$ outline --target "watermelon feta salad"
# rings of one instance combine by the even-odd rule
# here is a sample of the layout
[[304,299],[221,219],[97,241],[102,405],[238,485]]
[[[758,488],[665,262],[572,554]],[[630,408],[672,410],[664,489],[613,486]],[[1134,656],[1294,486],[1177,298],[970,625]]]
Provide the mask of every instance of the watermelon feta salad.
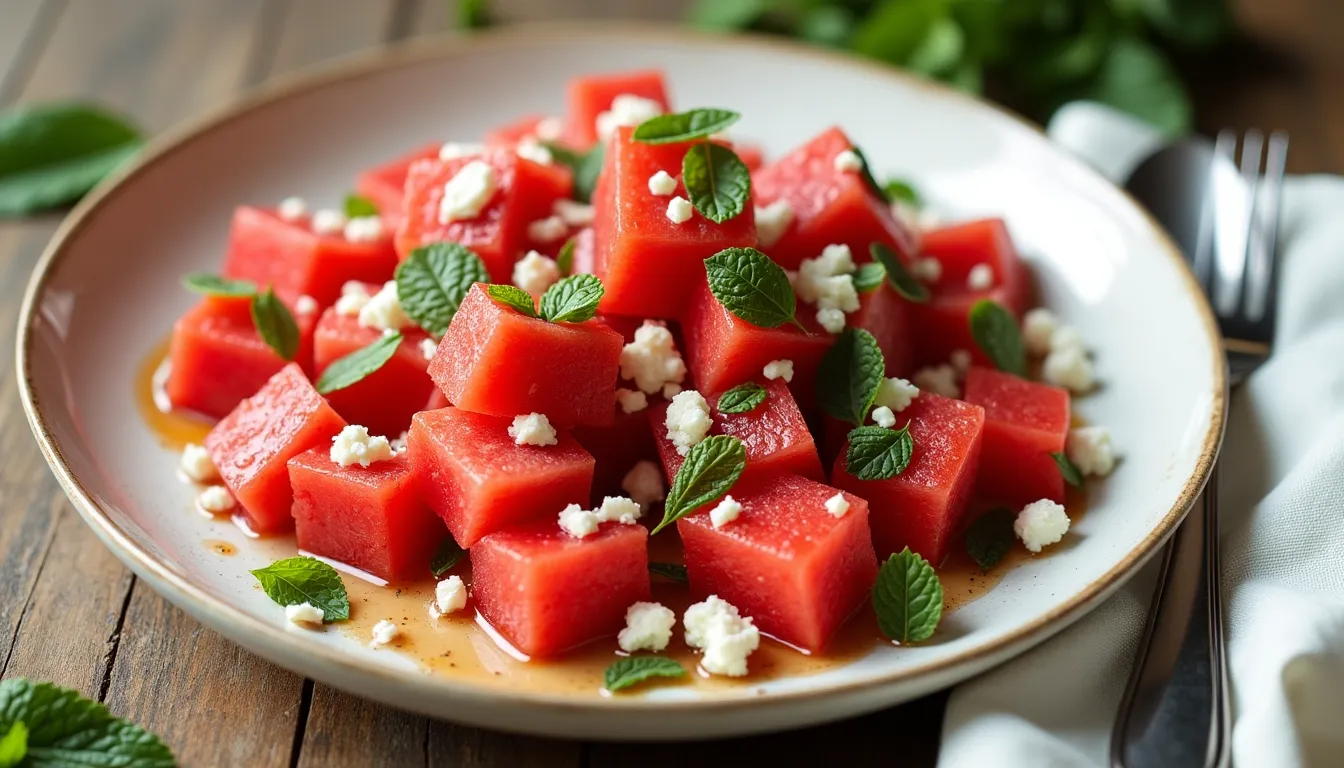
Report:
[[[221,272],[185,278],[201,299],[173,326],[166,393],[174,408],[218,419],[201,445],[187,445],[180,463],[207,511],[232,514],[257,535],[293,534],[302,555],[254,572],[265,590],[299,627],[347,619],[351,608],[333,561],[390,583],[437,580],[426,621],[471,611],[519,654],[552,659],[593,641],[612,644],[608,690],[686,671],[664,653],[678,628],[707,675],[746,676],[763,635],[807,653],[824,653],[840,626],[871,610],[883,635],[902,644],[931,638],[944,605],[937,570],[958,547],[988,571],[1016,544],[1035,554],[1059,543],[1069,530],[1065,488],[1110,472],[1117,461],[1106,429],[1075,422],[1071,400],[1095,387],[1091,358],[1079,333],[1033,303],[1029,270],[999,218],[937,225],[906,181],[878,182],[862,151],[840,127],[831,127],[774,161],[724,133],[740,116],[720,107],[675,112],[661,72],[645,71],[580,77],[569,84],[565,117],[529,116],[491,131],[480,141],[429,144],[359,175],[342,209],[312,208],[300,197],[236,209]],[[654,600],[651,583],[669,578],[683,582],[694,603],[680,613]],[[389,619],[373,627],[372,646],[392,644],[402,629]],[[670,538],[680,558],[650,562],[650,541]]]

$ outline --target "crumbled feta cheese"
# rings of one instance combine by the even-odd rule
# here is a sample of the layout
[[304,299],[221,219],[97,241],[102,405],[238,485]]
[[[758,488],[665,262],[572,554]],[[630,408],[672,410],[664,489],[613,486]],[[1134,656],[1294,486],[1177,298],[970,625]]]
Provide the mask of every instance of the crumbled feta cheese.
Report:
[[1042,368],[1042,376],[1047,383],[1064,387],[1075,393],[1082,393],[1092,389],[1096,380],[1093,365],[1085,350],[1079,347],[1065,347],[1052,350],[1045,358]]
[[285,606],[286,619],[290,622],[297,625],[319,625],[323,623],[325,613],[323,609],[317,607],[308,602]]
[[528,237],[535,242],[545,244],[554,242],[564,238],[568,232],[568,227],[561,217],[554,215],[530,222],[527,227]]
[[889,408],[894,413],[902,412],[919,394],[921,390],[909,381],[898,377],[891,377],[883,380],[874,401],[875,405]]
[[712,426],[712,421],[708,404],[704,397],[696,390],[687,390],[676,395],[671,401],[666,413],[665,424],[668,439],[672,441],[678,453],[683,456],[687,455],[692,447],[704,440]]
[[972,355],[968,350],[962,349],[955,349],[950,355],[949,362],[957,373],[959,378],[963,378],[973,363],[973,359]]
[[395,453],[400,454],[406,452],[408,449],[408,431],[404,431],[397,437],[392,439],[389,444]]
[[763,375],[769,380],[783,379],[787,383],[791,383],[794,375],[794,369],[793,360],[775,360],[766,364],[763,369]]
[[646,394],[654,394],[670,382],[678,384],[684,381],[687,371],[683,358],[677,349],[671,332],[662,324],[646,320],[635,332],[633,341],[623,347],[620,357],[620,374],[622,379],[632,380],[640,391]]
[[794,217],[794,210],[787,200],[781,199],[764,206],[756,206],[754,210],[755,222],[759,244],[763,247],[773,246],[782,236],[792,224]]
[[307,215],[307,205],[305,200],[300,197],[288,197],[280,201],[277,212],[280,218],[286,221],[296,221],[303,218]]
[[641,650],[662,651],[668,646],[676,620],[675,612],[657,603],[649,602],[635,602],[626,611],[626,627],[619,632],[617,640],[621,650],[630,653]]
[[666,215],[669,221],[675,224],[681,224],[686,222],[692,217],[693,211],[693,207],[690,202],[684,198],[677,196],[672,199],[667,206]]
[[539,294],[543,292],[560,279],[560,271],[556,261],[531,249],[523,258],[514,264],[512,275],[512,280],[514,285],[532,294]]
[[911,266],[911,273],[917,279],[923,282],[930,283],[937,283],[941,279],[942,271],[942,264],[938,259],[930,257],[922,257],[914,260]]
[[837,492],[835,495],[827,499],[824,505],[829,514],[837,518],[843,518],[848,512],[850,508],[850,504],[842,492]]
[[844,312],[853,312],[859,310],[859,297],[853,283],[853,273],[856,269],[850,249],[844,245],[829,245],[823,250],[821,255],[814,259],[805,259],[801,262],[799,272],[794,284],[799,300],[808,303],[814,303],[820,309],[838,309]]
[[312,296],[306,295],[302,295],[295,301],[295,311],[301,315],[308,315],[317,311],[319,306],[316,300]]
[[871,414],[874,421],[878,426],[885,428],[892,428],[896,422],[896,418],[891,408],[886,406],[879,406],[874,408]]
[[834,308],[822,308],[817,310],[816,316],[816,320],[819,325],[830,334],[838,334],[842,332],[846,325],[846,315],[842,310]]
[[663,114],[663,109],[659,102],[632,94],[620,94],[613,99],[610,109],[599,113],[595,120],[595,129],[600,139],[604,141],[612,135],[619,126],[637,126],[649,119]]
[[676,191],[677,185],[676,179],[665,171],[659,170],[648,179],[648,187],[651,193],[657,196],[670,196]]
[[397,625],[391,620],[385,619],[380,621],[372,628],[372,638],[370,643],[370,647],[380,647],[391,643],[400,635],[400,631]]
[[415,325],[414,320],[407,315],[400,303],[396,280],[386,281],[382,288],[365,302],[358,312],[358,322],[360,326],[391,332]]
[[568,225],[572,227],[581,227],[593,225],[595,217],[595,210],[592,205],[568,199],[557,199],[553,205],[553,213],[560,218]]
[[363,308],[372,299],[363,283],[356,281],[347,281],[342,288],[342,295],[336,303],[335,307],[337,314],[349,316],[358,316]]
[[747,657],[759,647],[760,634],[750,618],[742,617],[736,608],[715,595],[710,595],[705,601],[689,606],[683,617],[686,644],[703,650],[700,666],[708,673],[729,676],[744,676],[747,672]]
[[632,525],[642,516],[640,504],[628,497],[615,497],[607,496],[595,511],[599,522],[616,522],[627,525]]
[[1053,335],[1059,325],[1058,318],[1050,310],[1043,308],[1034,308],[1025,313],[1022,324],[1022,334],[1025,345],[1030,353],[1039,356],[1043,356],[1050,353]]
[[833,163],[834,169],[839,172],[860,172],[863,168],[863,160],[851,149],[845,149],[837,154],[834,158]]
[[221,485],[210,485],[200,491],[197,497],[197,504],[205,511],[211,513],[223,513],[235,509],[236,501],[229,489]]
[[1069,529],[1070,521],[1063,506],[1048,499],[1043,499],[1027,505],[1018,514],[1014,523],[1014,532],[1030,552],[1039,553],[1043,547],[1059,542]]
[[575,538],[583,538],[594,533],[598,530],[599,521],[597,516],[592,510],[584,510],[577,504],[569,504],[558,514],[558,523],[561,529]]
[[391,460],[396,454],[387,438],[383,436],[371,436],[366,428],[358,424],[345,426],[338,435],[332,438],[332,446],[330,450],[330,460],[344,468],[357,464],[366,468],[377,461]]
[[661,500],[665,497],[664,480],[661,469],[654,462],[647,460],[641,460],[623,477],[620,487],[637,503],[643,508],[654,502]]
[[936,366],[923,368],[916,372],[912,378],[915,385],[921,390],[926,390],[942,396],[955,398],[959,396],[959,390],[956,371],[950,364],[942,364]]
[[726,495],[710,512],[711,523],[715,529],[719,529],[737,519],[744,508],[730,495]]
[[419,341],[418,348],[425,360],[432,360],[437,352],[437,343],[432,339],[426,338]]
[[429,612],[432,619],[437,619],[444,615],[454,613],[465,608],[468,597],[467,588],[460,576],[451,575],[436,584],[434,601],[429,605]]
[[379,241],[384,235],[382,218],[376,216],[363,216],[350,219],[343,228],[343,234],[346,240],[355,243],[369,243]]
[[647,408],[648,404],[647,395],[641,391],[624,388],[616,388],[616,399],[623,412],[627,414],[638,412]]
[[310,224],[311,229],[316,235],[325,236],[343,234],[347,221],[345,215],[339,211],[332,209],[319,209],[313,214]]
[[973,266],[968,274],[967,281],[967,286],[970,290],[977,291],[984,291],[993,287],[994,281],[994,272],[991,266],[982,262]]
[[529,138],[524,138],[516,145],[515,152],[519,157],[541,165],[549,165],[554,161],[551,151],[537,141]]
[[196,483],[208,483],[218,479],[219,473],[208,452],[203,446],[195,444],[187,444],[183,449],[180,461],[180,466],[184,474],[192,481]]
[[555,117],[546,117],[537,122],[534,128],[534,132],[538,139],[545,141],[555,141],[560,139],[563,133],[563,124],[561,120]]
[[479,215],[495,194],[497,187],[496,175],[491,165],[479,160],[473,160],[461,168],[444,186],[442,198],[440,202],[438,219],[441,224],[448,224],[454,221],[471,219]]
[[479,143],[459,142],[447,142],[440,147],[439,154],[439,159],[444,160],[450,160],[479,155],[485,151],[485,146]]
[[1067,456],[1082,474],[1087,475],[1105,476],[1113,471],[1116,459],[1109,430],[1098,425],[1071,429],[1068,435],[1066,445]]
[[1071,326],[1061,324],[1054,329],[1050,337],[1050,351],[1057,351],[1072,348],[1086,351],[1086,344],[1082,335],[1078,330]]
[[508,430],[509,437],[514,438],[516,445],[549,446],[558,444],[558,437],[555,428],[551,425],[547,416],[540,413],[533,412],[525,415],[516,416]]

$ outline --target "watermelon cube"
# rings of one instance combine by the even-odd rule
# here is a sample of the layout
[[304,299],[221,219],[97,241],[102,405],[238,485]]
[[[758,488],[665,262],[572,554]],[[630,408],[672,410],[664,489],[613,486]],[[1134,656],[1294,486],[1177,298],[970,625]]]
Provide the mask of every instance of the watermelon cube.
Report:
[[[170,374],[165,388],[167,396],[174,407],[193,411],[219,419],[263,386],[269,378],[285,367],[286,361],[261,339],[251,317],[250,298],[208,296],[175,322],[170,347]],[[300,337],[299,351],[294,360],[306,371],[312,368],[314,328],[317,321],[317,312],[293,312]]]
[[580,323],[554,323],[526,316],[491,299],[480,283],[469,290],[428,368],[430,376],[452,404],[476,413],[510,417],[533,412],[545,413],[552,423],[565,426],[611,424],[623,338],[596,319]]
[[839,518],[826,506],[838,493],[837,489],[798,476],[784,476],[748,484],[738,483],[730,495],[743,508],[735,520],[715,529],[709,513],[717,501],[677,521],[691,588],[698,595],[716,594],[752,618],[760,630],[791,645],[813,652],[822,650],[833,633],[867,600],[877,574],[877,561],[869,534],[869,504],[853,493],[842,493],[843,503],[830,502],[832,507],[845,510]]
[[982,448],[986,412],[981,407],[922,391],[912,404],[897,414],[897,424],[908,421],[913,444],[911,460],[903,473],[886,480],[860,480],[847,472],[845,450],[837,457],[832,476],[834,485],[868,500],[873,544],[880,560],[908,546],[936,566],[944,560],[963,522],[973,491]]
[[881,242],[894,250],[900,257],[908,259],[914,252],[914,238],[892,214],[887,203],[869,188],[860,171],[837,169],[836,156],[854,146],[840,128],[832,127],[787,155],[753,173],[753,185],[756,204],[763,207],[780,200],[787,201],[793,212],[793,222],[776,243],[763,248],[776,262],[789,269],[797,269],[803,259],[816,257],[826,245],[847,244],[857,259],[868,253],[871,242]]
[[557,514],[568,503],[587,503],[594,470],[594,460],[567,431],[558,430],[558,444],[547,446],[517,445],[508,433],[512,418],[491,417],[451,407],[418,413],[413,417],[407,443],[423,501],[444,520],[458,543],[468,548],[483,536],[507,526]]
[[622,496],[627,494],[621,488],[621,483],[627,473],[641,460],[656,460],[658,453],[647,409],[627,414],[619,404],[615,406],[612,423],[604,426],[580,426],[573,429],[574,438],[596,460],[591,497],[592,503],[599,503],[604,496]]
[[974,367],[968,372],[965,382],[964,400],[985,410],[984,438],[977,480],[977,492],[995,502],[1021,506],[1044,498],[1063,503],[1065,496],[1064,480],[1058,465],[1051,454],[1064,451],[1071,421],[1068,390],[1046,384],[1028,381],[993,369]]
[[512,146],[517,144],[525,139],[542,140],[538,135],[538,125],[549,118],[539,114],[531,114],[523,117],[490,130],[485,133],[484,142],[489,145]]
[[361,173],[356,177],[356,192],[373,202],[377,206],[388,232],[394,232],[404,217],[403,202],[406,181],[411,165],[420,160],[436,158],[439,152],[440,144],[436,142]]
[[291,363],[272,376],[258,392],[243,401],[212,428],[205,439],[205,446],[225,483],[238,501],[251,528],[258,533],[287,532],[293,525],[291,510],[293,495],[286,465],[289,459],[312,448],[328,448],[333,437],[347,425],[315,390],[299,366]]
[[887,376],[897,376],[908,378],[914,371],[918,357],[917,338],[913,325],[912,305],[895,291],[886,281],[876,288],[859,294],[860,304],[858,311],[847,315],[847,324],[871,332],[883,354]]
[[[705,280],[704,260],[725,248],[755,246],[754,206],[749,198],[742,213],[718,225],[695,211],[685,223],[674,223],[666,216],[671,196],[654,195],[649,188],[649,178],[661,170],[679,179],[684,155],[692,142],[655,145],[633,142],[631,128],[619,128],[608,148],[603,176],[593,199],[597,214],[594,224],[596,273],[607,288],[600,306],[603,313],[658,318],[675,318],[681,315],[697,284]],[[679,181],[675,195],[687,196]]]
[[595,274],[595,251],[594,232],[592,227],[585,227],[573,236],[575,244],[571,274]]
[[407,581],[430,577],[430,560],[447,534],[442,521],[419,499],[410,460],[404,454],[363,467],[356,464],[345,468],[331,460],[328,447],[317,447],[288,460],[288,472],[294,495],[292,510],[298,549],[347,564],[389,581]]
[[320,235],[312,230],[310,217],[286,222],[274,210],[240,206],[235,210],[223,272],[226,277],[249,280],[261,286],[273,286],[277,294],[291,304],[304,295],[312,297],[322,308],[333,303],[341,296],[341,287],[349,280],[381,283],[392,278],[397,263],[390,231],[370,241],[351,241],[341,232]]
[[657,70],[638,71],[585,76],[573,79],[568,84],[566,93],[568,109],[565,131],[566,144],[585,150],[599,140],[597,119],[600,114],[609,110],[617,96],[625,95],[636,96],[658,102],[663,112],[671,111],[662,72]]

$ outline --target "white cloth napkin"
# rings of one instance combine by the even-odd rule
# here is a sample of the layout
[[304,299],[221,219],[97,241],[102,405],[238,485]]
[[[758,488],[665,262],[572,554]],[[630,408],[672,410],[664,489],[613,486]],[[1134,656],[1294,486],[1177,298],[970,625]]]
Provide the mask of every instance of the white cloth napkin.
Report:
[[[1221,494],[1224,601],[1234,713],[1233,758],[1238,768],[1344,767],[1344,178],[1299,176],[1286,182],[1280,235],[1281,267],[1278,334],[1273,356],[1234,394],[1222,457]],[[939,765],[943,768],[1106,766],[1109,736],[1143,625],[1155,576],[1151,564],[1097,611],[1035,650],[955,689],[948,703]],[[1161,143],[1149,129],[1103,106],[1082,103],[1066,106],[1050,124],[1049,135],[1114,179],[1123,179],[1136,162]]]

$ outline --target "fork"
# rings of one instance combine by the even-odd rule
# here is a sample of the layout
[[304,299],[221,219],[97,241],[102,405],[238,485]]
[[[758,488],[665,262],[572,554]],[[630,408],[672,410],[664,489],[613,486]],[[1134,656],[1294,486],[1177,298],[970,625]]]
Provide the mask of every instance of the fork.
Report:
[[[1266,138],[1253,128],[1240,137],[1227,129],[1218,135],[1212,154],[1188,142],[1157,153],[1134,172],[1127,186],[1172,232],[1182,231],[1182,248],[1217,317],[1227,361],[1229,388],[1235,388],[1268,357],[1273,339],[1277,277],[1276,246],[1280,200],[1288,143],[1288,135],[1277,131]],[[1145,631],[1111,737],[1112,768],[1221,768],[1230,764],[1230,712],[1222,631],[1218,523],[1218,467],[1215,463],[1195,514],[1188,514],[1167,546]],[[1190,172],[1191,162],[1202,162],[1207,174],[1202,189],[1174,176]],[[1182,206],[1172,198],[1172,187],[1201,192],[1200,204]]]

